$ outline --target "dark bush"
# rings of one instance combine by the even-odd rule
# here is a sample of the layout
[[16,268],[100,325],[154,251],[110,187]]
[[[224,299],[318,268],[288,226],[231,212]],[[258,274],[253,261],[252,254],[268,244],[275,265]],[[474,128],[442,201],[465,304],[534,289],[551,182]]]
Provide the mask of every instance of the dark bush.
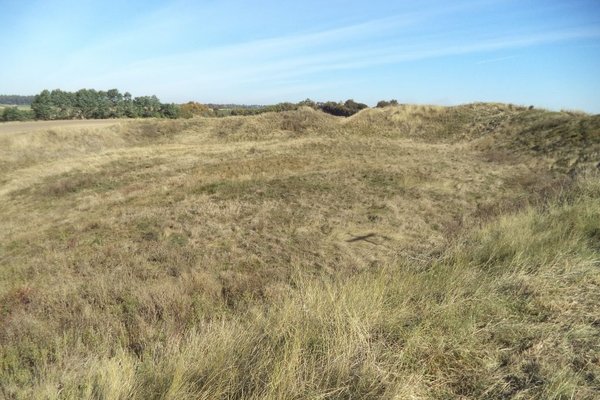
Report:
[[396,106],[398,105],[398,101],[394,99],[393,99],[389,101],[383,100],[379,101],[376,106],[378,108],[382,108],[390,106]]
[[358,112],[363,109],[368,108],[367,104],[358,103],[351,99],[343,103],[339,102],[340,103],[333,102],[319,103],[318,106],[323,112],[338,116],[342,116],[347,117],[352,115]]
[[179,117],[180,115],[180,107],[175,104],[162,104],[160,108],[160,115],[166,118],[175,119]]
[[314,109],[318,109],[318,107],[317,103],[312,100],[308,98],[302,101],[297,104],[299,107],[304,106],[309,107]]
[[33,112],[29,110],[22,110],[17,107],[8,107],[3,110],[0,120],[5,121],[21,121],[32,120],[34,117]]

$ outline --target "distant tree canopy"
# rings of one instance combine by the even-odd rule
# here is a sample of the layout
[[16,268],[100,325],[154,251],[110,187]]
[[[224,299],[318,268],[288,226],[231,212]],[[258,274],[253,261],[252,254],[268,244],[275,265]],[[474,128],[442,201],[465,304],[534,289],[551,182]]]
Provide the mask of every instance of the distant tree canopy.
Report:
[[36,119],[46,120],[65,119],[84,119],[129,118],[145,118],[150,117],[175,118],[179,117],[179,107],[174,104],[162,104],[156,96],[133,97],[129,92],[122,94],[116,89],[105,91],[99,91],[92,89],[82,89],[76,92],[68,92],[57,89],[52,91],[45,90],[34,97],[31,107]]
[[[82,89],[75,92],[70,92],[57,89],[51,91],[45,90],[35,96],[0,95],[0,104],[26,104],[31,103],[31,110],[26,110],[14,107],[0,109],[0,121],[9,121],[33,119],[46,120],[71,119],[143,118],[155,117],[162,118],[190,118],[196,116],[254,115],[267,112],[279,112],[295,110],[301,107],[308,107],[338,116],[348,117],[368,107],[366,104],[356,102],[351,99],[341,102],[318,102],[308,99],[295,103],[285,102],[272,105],[242,105],[228,104],[224,105],[189,102],[181,105],[161,103],[157,96],[149,96],[133,97],[129,92],[121,93],[116,88],[106,91],[90,89]],[[377,107],[384,107],[398,104],[396,100],[378,102]]]
[[267,112],[279,112],[295,110],[299,108],[298,104],[287,102],[272,105],[262,106],[257,108],[253,107],[233,108],[230,113],[230,115],[252,115],[259,114]]
[[306,99],[297,103],[291,103],[287,102],[266,106],[240,106],[230,109],[227,115],[253,115],[268,112],[278,112],[295,110],[301,107],[308,107],[328,113],[333,115],[347,117],[352,115],[363,109],[368,108],[367,104],[358,103],[351,99],[347,100],[344,102],[335,102],[331,101],[327,102],[315,102],[310,99]]
[[35,96],[31,96],[11,95],[0,95],[0,104],[11,105],[30,105],[34,99]]

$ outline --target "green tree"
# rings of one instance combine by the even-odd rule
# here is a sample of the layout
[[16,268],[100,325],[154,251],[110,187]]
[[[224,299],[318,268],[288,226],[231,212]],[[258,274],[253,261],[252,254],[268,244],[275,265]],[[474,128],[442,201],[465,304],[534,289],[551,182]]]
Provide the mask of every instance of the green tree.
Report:
[[96,109],[94,112],[94,118],[99,119],[103,119],[110,118],[111,114],[111,102],[106,91],[96,91]]
[[136,118],[140,116],[138,111],[133,101],[133,99],[131,93],[127,92],[125,92],[123,96],[123,101],[120,108],[121,108],[120,112],[125,116],[129,118]]
[[109,89],[106,94],[109,105],[109,118],[120,118],[126,115],[123,109],[122,104],[124,100],[124,96],[116,89]]
[[136,97],[133,101],[134,104],[139,116],[144,118],[151,117],[160,117],[161,104],[158,98],[154,96],[146,96]]
[[34,114],[37,119],[67,119],[80,118],[85,119],[94,118],[98,119],[128,117],[132,118],[143,117],[158,117],[177,118],[181,116],[180,108],[174,104],[162,104],[156,96],[145,96],[133,98],[130,93],[121,94],[118,89],[111,89],[107,91],[88,89],[81,89],[74,93],[56,89],[51,92],[44,90],[33,99],[32,108]]
[[96,117],[98,108],[98,96],[96,91],[92,89],[82,89],[76,92],[76,104],[79,118],[83,118],[88,119]]
[[47,90],[43,90],[40,94],[36,95],[31,105],[33,111],[36,119],[47,120],[54,119],[53,110],[52,100],[50,92]]
[[170,103],[172,104],[162,104],[160,110],[160,115],[166,118],[174,119],[178,118],[180,115],[180,109],[178,105]]
[[56,119],[72,119],[74,115],[74,97],[72,93],[62,91],[59,89],[51,91],[50,96],[52,107],[52,111]]

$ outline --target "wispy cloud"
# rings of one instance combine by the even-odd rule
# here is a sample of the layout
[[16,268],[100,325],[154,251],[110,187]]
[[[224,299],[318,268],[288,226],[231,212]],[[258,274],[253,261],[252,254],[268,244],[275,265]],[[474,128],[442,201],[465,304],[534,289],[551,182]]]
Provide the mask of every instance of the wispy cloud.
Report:
[[[359,82],[365,92],[375,82],[382,88],[393,87],[381,79],[381,71],[388,71],[396,86],[404,85],[402,74],[393,76],[396,70],[412,74],[412,65],[429,66],[428,78],[418,74],[432,93],[429,81],[446,71],[433,70],[444,64],[459,66],[464,55],[475,55],[479,72],[489,64],[512,60],[517,49],[530,48],[534,51],[582,46],[589,46],[591,54],[600,39],[600,21],[580,10],[592,0],[575,0],[578,4],[532,2],[525,11],[512,0],[462,0],[450,3],[433,0],[415,3],[372,0],[372,4],[350,2],[339,9],[341,2],[301,4],[299,9],[310,12],[295,19],[287,5],[270,0],[261,0],[261,7],[238,0],[211,2],[175,0],[171,2],[154,2],[146,8],[124,7],[132,13],[131,17],[117,16],[115,24],[105,15],[108,26],[97,23],[93,32],[86,31],[86,23],[94,22],[96,4],[87,3],[75,9],[54,10],[64,29],[39,10],[25,26],[32,30],[6,59],[17,61],[0,64],[0,74],[12,78],[1,82],[0,86],[19,92],[19,87],[76,89],[82,87],[110,88],[117,87],[137,93],[156,93],[165,100],[183,101],[204,93],[230,96],[230,100],[274,96],[291,97],[305,93],[344,93],[357,86],[351,82]],[[111,6],[107,3],[101,11],[110,14]],[[569,41],[574,46],[552,46]],[[322,9],[326,16],[315,21]],[[444,63],[425,61],[444,58]],[[242,13],[253,11],[252,19]],[[77,20],[77,24],[68,24],[69,19]],[[105,0],[114,5],[118,0]]]
[[[162,44],[179,42],[178,34],[186,35],[194,31],[191,26],[200,24],[193,12],[181,16],[181,9],[171,5],[138,18],[122,30],[111,32],[77,52],[70,54],[62,60],[61,67],[49,75],[51,79],[57,81],[66,76],[79,76],[81,81],[99,82],[100,78],[135,77],[183,77],[193,70],[204,75],[209,75],[212,82],[227,79],[260,80],[264,74],[289,74],[293,76],[311,73],[375,65],[397,49],[384,47],[398,42],[398,35],[432,24],[434,20],[451,14],[498,1],[482,0],[463,2],[403,13],[320,30],[220,45],[202,45],[195,49],[177,52],[166,55],[139,57],[139,47],[158,47]],[[405,46],[402,51],[416,51],[417,44]]]
[[[356,45],[337,46],[342,39],[350,44],[355,38],[369,34],[380,34],[376,24],[362,24],[331,31],[327,31],[295,36],[274,38],[149,59],[129,64],[98,77],[98,81],[144,81],[167,78],[171,82],[185,83],[200,88],[231,84],[256,84],[338,71],[358,69],[427,59],[526,47],[581,38],[600,38],[600,28],[575,29],[516,35],[507,35],[471,41],[456,41],[451,38],[437,38],[410,36],[407,40],[383,45],[374,45],[370,42]],[[482,60],[481,64],[506,60],[514,57],[502,57]],[[297,46],[306,46],[313,41],[319,43],[307,51]]]

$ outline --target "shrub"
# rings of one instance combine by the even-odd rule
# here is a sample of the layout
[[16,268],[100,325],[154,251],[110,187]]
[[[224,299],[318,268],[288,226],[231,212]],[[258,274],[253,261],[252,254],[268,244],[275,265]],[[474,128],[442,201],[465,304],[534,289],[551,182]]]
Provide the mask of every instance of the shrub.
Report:
[[378,108],[384,108],[390,106],[396,106],[398,105],[398,101],[394,99],[393,99],[389,101],[383,100],[379,101],[376,106]]
[[367,104],[358,103],[351,99],[350,99],[343,103],[339,102],[340,103],[332,102],[320,103],[318,106],[323,112],[338,116],[342,116],[347,117],[352,115],[358,112],[363,109],[368,108]]
[[318,104],[309,98],[308,98],[302,101],[297,104],[299,107],[306,106],[304,107],[309,107],[314,109],[318,109]]
[[3,109],[1,121],[19,121],[32,120],[34,116],[32,111],[26,110],[21,110],[17,107],[10,107]]
[[173,119],[175,119],[179,117],[181,112],[180,111],[180,107],[175,104],[162,104],[160,108],[160,113],[163,117]]
[[179,106],[180,112],[180,116],[184,118],[191,118],[195,116],[209,116],[213,114],[213,110],[206,105],[191,101],[190,102],[183,104]]

